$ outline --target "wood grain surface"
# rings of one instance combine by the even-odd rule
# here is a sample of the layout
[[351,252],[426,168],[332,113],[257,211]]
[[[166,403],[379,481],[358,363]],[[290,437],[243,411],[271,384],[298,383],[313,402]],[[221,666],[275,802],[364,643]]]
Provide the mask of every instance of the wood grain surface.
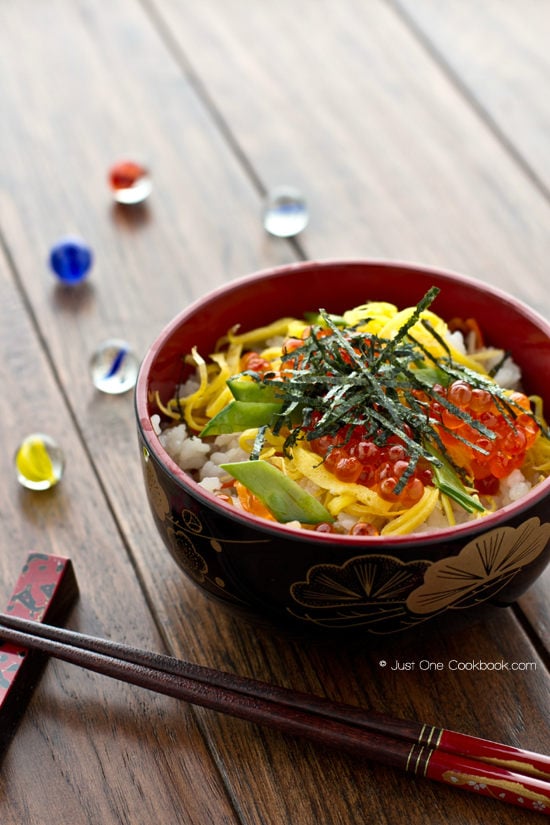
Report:
[[[505,289],[550,317],[547,57],[550,8],[530,0],[527,14],[512,0],[485,3],[331,0],[250,4],[242,0],[110,0],[22,0],[0,3],[0,312],[1,516],[0,597],[6,599],[30,548],[72,557],[81,596],[69,624],[78,630],[172,653],[204,664],[535,750],[549,751],[550,570],[514,608],[461,630],[361,646],[290,637],[273,628],[243,624],[207,599],[181,574],[161,544],[146,503],[139,465],[132,396],[104,397],[91,385],[87,361],[103,338],[124,337],[141,357],[164,324],[187,303],[239,275],[300,258],[371,257],[416,261],[463,272]],[[518,823],[516,809],[406,776],[230,718],[189,706],[51,661],[6,756],[0,774],[1,825],[228,823],[235,825],[352,825],[362,823]],[[56,437],[66,453],[67,469],[60,486],[43,495],[21,489],[14,476],[13,455],[20,438],[37,429]],[[309,198],[311,223],[295,242],[271,238],[262,230],[261,209],[266,190],[279,183],[296,184]],[[109,165],[128,152],[149,160],[155,188],[147,204],[131,210],[113,205],[106,178]],[[47,267],[48,249],[67,232],[81,234],[94,248],[94,266],[86,283],[73,290],[60,286]],[[523,671],[457,672],[450,661],[524,662]],[[440,670],[392,670],[395,662],[443,662]],[[521,822],[541,822],[540,816],[523,812]]]

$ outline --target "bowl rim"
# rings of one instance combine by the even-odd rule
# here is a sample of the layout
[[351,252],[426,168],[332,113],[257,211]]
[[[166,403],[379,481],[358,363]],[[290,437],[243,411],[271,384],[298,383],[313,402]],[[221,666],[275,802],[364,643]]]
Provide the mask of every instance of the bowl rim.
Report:
[[434,275],[440,280],[474,289],[509,305],[537,327],[550,339],[550,323],[539,313],[521,300],[499,288],[453,270],[401,260],[351,257],[301,261],[269,267],[238,277],[211,290],[196,299],[181,310],[163,327],[149,347],[140,365],[134,393],[134,405],[139,432],[149,452],[177,485],[182,487],[195,498],[221,515],[246,527],[279,537],[298,541],[337,545],[351,549],[363,545],[371,547],[402,545],[413,547],[438,543],[478,534],[492,528],[506,526],[511,520],[543,499],[550,493],[550,476],[531,489],[525,496],[477,519],[454,526],[401,535],[357,536],[332,533],[320,533],[280,523],[275,523],[225,504],[216,496],[203,487],[176,464],[163,447],[154,429],[148,410],[148,376],[152,364],[165,343],[180,326],[200,309],[223,296],[274,276],[341,266],[380,267]]

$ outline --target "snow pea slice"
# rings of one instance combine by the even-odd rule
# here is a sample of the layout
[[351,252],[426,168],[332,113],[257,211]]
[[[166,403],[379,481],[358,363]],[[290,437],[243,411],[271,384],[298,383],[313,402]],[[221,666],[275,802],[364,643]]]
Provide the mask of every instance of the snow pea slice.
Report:
[[251,402],[276,402],[281,396],[274,384],[261,383],[261,382],[238,377],[228,379],[227,384],[234,398],[240,401]]
[[209,421],[200,433],[201,437],[239,432],[251,428],[260,427],[269,423],[275,413],[281,409],[281,404],[273,402],[251,402],[235,400],[231,402]]
[[447,460],[433,450],[430,450],[439,463],[432,465],[434,484],[441,492],[454,500],[470,513],[481,512],[485,510],[477,495],[473,495],[468,492],[458,475]]
[[263,460],[247,460],[247,461],[222,464],[222,468],[246,487],[261,500],[279,522],[284,523],[296,520],[305,524],[314,524],[334,521],[332,516],[319,501],[301,487],[298,483],[286,476],[274,466]]

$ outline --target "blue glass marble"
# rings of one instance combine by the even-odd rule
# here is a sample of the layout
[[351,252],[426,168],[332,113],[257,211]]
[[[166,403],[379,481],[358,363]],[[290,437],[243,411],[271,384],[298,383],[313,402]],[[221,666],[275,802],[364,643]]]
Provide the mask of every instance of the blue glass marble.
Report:
[[66,236],[58,241],[52,248],[50,252],[50,266],[61,282],[68,284],[76,284],[85,278],[91,268],[93,257],[91,248],[81,239],[75,236]]
[[120,394],[132,389],[135,385],[139,368],[139,361],[135,354],[125,341],[118,339],[109,339],[100,344],[92,355],[90,363],[90,369],[92,381],[95,387],[106,394]]

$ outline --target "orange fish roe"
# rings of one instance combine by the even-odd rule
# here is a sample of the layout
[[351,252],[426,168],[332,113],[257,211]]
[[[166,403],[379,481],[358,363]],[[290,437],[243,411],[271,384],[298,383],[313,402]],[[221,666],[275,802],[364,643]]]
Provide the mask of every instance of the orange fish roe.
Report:
[[540,429],[530,413],[530,401],[523,393],[513,392],[509,394],[507,407],[501,402],[497,403],[488,391],[473,387],[464,380],[456,380],[447,389],[437,386],[437,393],[490,432],[486,434],[478,429],[475,425],[454,414],[433,398],[429,402],[430,417],[450,459],[458,466],[465,470],[479,493],[493,495],[499,490],[499,481],[523,465],[526,453],[538,436]]
[[[375,526],[368,522],[358,521],[349,529],[349,535],[360,536],[376,536],[380,535],[380,531]],[[326,522],[322,522],[314,527],[315,532],[324,533],[332,533],[337,532],[333,524],[330,524]]]
[[240,365],[242,371],[250,370],[259,373],[263,373],[272,369],[271,364],[268,360],[264,358],[256,351],[250,351],[241,356]]
[[[530,401],[523,393],[511,392],[508,398],[508,408],[496,403],[493,397],[487,390],[472,386],[464,380],[456,380],[446,388],[440,385],[433,386],[437,398],[429,398],[421,392],[416,393],[417,402],[425,401],[430,420],[444,447],[447,455],[454,464],[465,471],[475,489],[481,494],[494,495],[498,492],[500,481],[522,466],[527,452],[538,436],[540,429],[530,413]],[[404,508],[412,506],[422,498],[425,486],[433,484],[433,473],[427,460],[420,458],[412,471],[406,445],[402,439],[393,434],[381,444],[366,436],[364,428],[356,425],[350,435],[349,427],[342,427],[337,433],[307,440],[310,448],[323,459],[324,466],[340,481],[361,484],[377,492],[383,499],[397,503]],[[445,399],[461,411],[462,415],[455,414],[440,402],[437,397]],[[412,431],[406,424],[403,429],[409,438],[415,437]],[[403,475],[407,478],[400,491],[395,491]],[[478,430],[473,422],[478,422],[488,433]],[[465,420],[464,414],[471,420]]]
[[[366,436],[364,427],[354,427],[351,438],[344,427],[333,436],[327,435],[307,441],[312,450],[324,459],[324,466],[340,481],[360,484],[373,490],[386,500],[399,503],[402,507],[410,507],[422,498],[425,486],[432,483],[432,473],[426,461],[420,459],[412,472],[409,466],[410,458],[403,440],[393,434],[381,445],[377,445],[373,439]],[[404,475],[408,475],[401,491],[396,493],[395,489]],[[408,435],[413,435],[408,427]]]

